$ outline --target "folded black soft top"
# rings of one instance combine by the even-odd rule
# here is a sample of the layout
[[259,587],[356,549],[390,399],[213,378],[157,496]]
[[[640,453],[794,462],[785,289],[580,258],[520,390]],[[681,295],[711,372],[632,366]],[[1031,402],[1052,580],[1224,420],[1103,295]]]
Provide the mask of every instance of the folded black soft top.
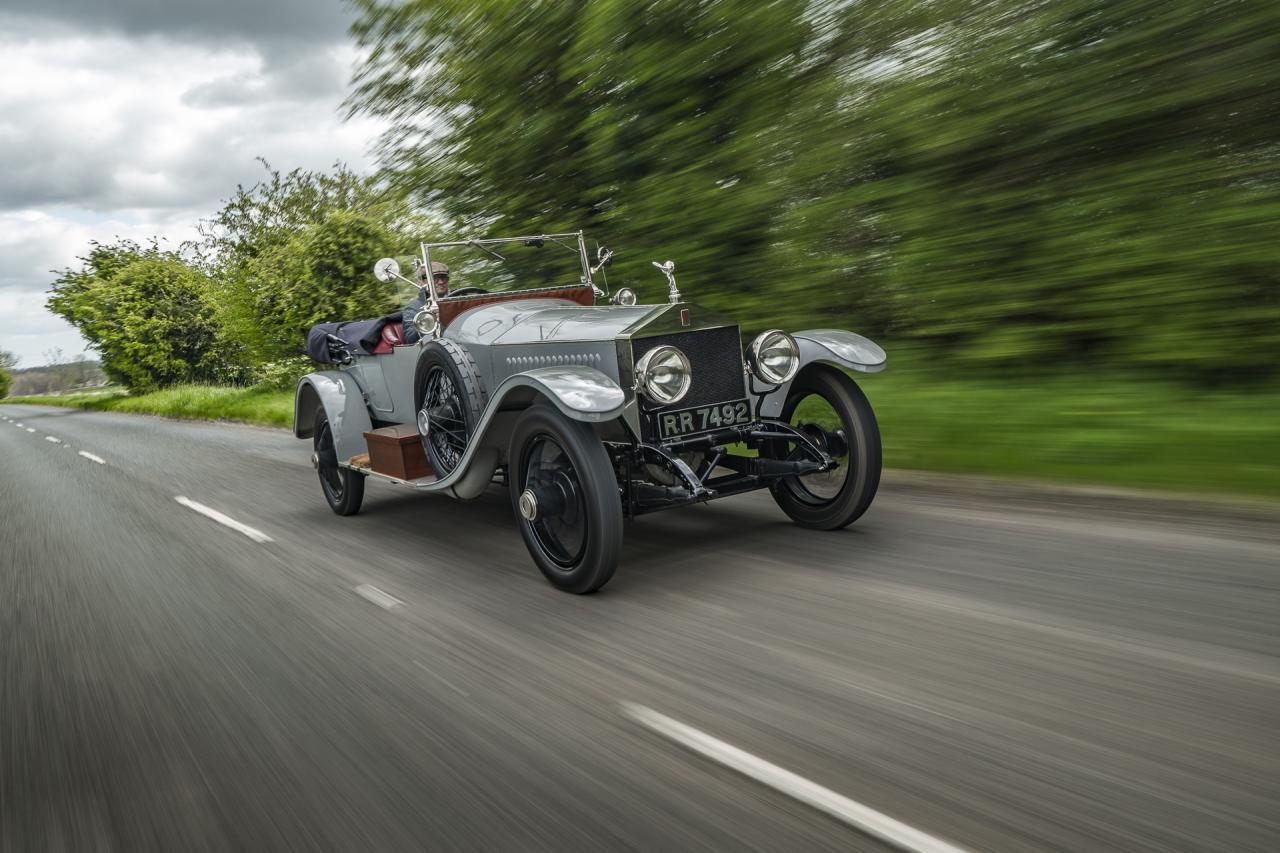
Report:
[[[401,311],[376,319],[317,324],[310,329],[307,336],[306,354],[318,363],[337,364],[345,360],[341,351],[344,347],[348,355],[372,355],[380,340],[383,327],[390,323],[402,321]],[[335,344],[333,337],[341,343]]]

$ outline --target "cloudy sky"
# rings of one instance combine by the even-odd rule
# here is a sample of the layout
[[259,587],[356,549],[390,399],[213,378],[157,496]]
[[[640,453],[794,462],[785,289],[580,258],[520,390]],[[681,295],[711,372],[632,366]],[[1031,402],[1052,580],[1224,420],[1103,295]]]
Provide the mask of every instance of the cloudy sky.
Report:
[[263,173],[254,157],[263,156],[277,169],[326,168],[339,159],[360,170],[372,169],[371,147],[380,127],[365,118],[343,122],[340,112],[355,55],[345,32],[352,13],[338,0],[6,0],[0,4],[0,257],[0,347],[21,356],[20,368],[45,363],[44,353],[59,348],[70,357],[86,348],[76,331],[43,308],[52,270],[72,265],[94,239],[163,237],[173,246],[194,235],[195,223],[216,211],[238,183],[253,184]]

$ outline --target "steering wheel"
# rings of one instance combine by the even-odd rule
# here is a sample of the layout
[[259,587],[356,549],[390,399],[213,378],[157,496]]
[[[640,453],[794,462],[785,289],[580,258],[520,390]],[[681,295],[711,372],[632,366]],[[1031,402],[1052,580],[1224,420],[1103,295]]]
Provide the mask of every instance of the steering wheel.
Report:
[[475,286],[467,286],[449,292],[447,296],[452,297],[476,295],[487,294],[486,288]]

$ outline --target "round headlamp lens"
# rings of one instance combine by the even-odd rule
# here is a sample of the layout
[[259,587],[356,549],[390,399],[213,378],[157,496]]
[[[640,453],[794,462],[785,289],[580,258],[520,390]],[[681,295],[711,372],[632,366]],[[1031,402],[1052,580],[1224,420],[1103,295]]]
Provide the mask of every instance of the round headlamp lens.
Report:
[[657,403],[665,405],[677,402],[685,396],[691,386],[691,368],[687,358],[677,347],[662,345],[645,354],[637,365],[638,387],[648,398]]
[[749,350],[748,364],[752,372],[760,379],[770,384],[778,385],[791,381],[799,367],[799,358],[798,347],[792,336],[780,330],[769,330],[758,336],[753,342]]
[[635,291],[629,288],[621,288],[612,296],[612,302],[617,305],[626,306],[633,306],[637,304],[637,297]]

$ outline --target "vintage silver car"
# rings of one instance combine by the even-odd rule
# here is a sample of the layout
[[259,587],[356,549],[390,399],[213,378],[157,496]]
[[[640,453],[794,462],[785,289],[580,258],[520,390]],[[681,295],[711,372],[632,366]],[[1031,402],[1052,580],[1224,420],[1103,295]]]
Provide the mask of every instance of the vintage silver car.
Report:
[[[395,259],[379,260],[374,275],[422,287],[421,310],[383,323],[373,349],[334,339],[336,368],[309,374],[297,385],[294,435],[313,441],[313,460],[329,507],[344,517],[359,511],[367,477],[467,501],[504,482],[520,532],[535,563],[553,586],[578,594],[597,590],[611,578],[619,560],[626,518],[765,488],[788,516],[803,528],[839,530],[864,514],[876,493],[881,471],[881,442],[872,407],[846,371],[874,373],[885,368],[885,351],[865,337],[842,330],[764,331],[743,346],[739,323],[686,299],[677,288],[673,262],[654,263],[666,278],[667,302],[641,305],[628,287],[610,294],[597,283],[612,253],[599,248],[594,265],[581,232],[422,244],[412,280],[402,275]],[[494,277],[508,288],[495,293],[472,286],[440,296],[427,273],[444,250],[481,252],[485,262],[542,245],[573,252],[571,280],[519,290],[510,276]],[[380,431],[402,436],[430,465],[422,476],[376,470],[368,454]]]

